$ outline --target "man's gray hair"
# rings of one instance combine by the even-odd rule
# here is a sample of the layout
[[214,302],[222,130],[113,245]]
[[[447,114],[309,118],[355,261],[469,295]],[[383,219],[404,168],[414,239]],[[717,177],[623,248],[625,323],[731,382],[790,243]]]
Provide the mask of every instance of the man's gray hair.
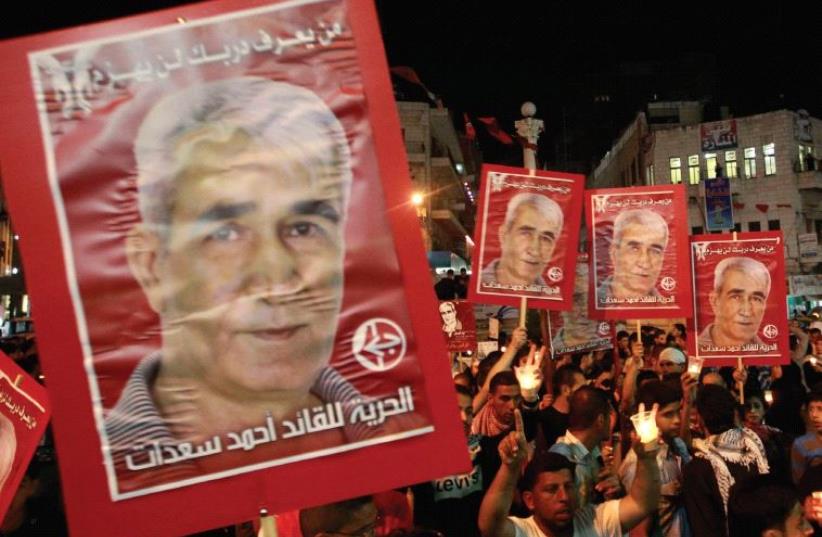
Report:
[[631,224],[637,224],[646,227],[653,227],[662,229],[664,232],[664,242],[667,246],[669,231],[667,223],[663,217],[658,213],[652,210],[646,209],[630,209],[632,210],[623,211],[618,214],[614,221],[613,228],[613,244],[618,245],[620,242],[624,233],[625,227]]
[[445,302],[441,302],[438,309],[439,309],[440,313],[442,313],[443,306],[450,306],[452,310],[456,312],[457,308],[455,302],[451,301],[443,301]]
[[299,165],[308,173],[311,184],[323,189],[335,186],[340,189],[344,210],[351,184],[350,152],[343,127],[328,105],[311,90],[288,83],[248,76],[195,84],[162,99],[152,108],[139,128],[134,147],[138,173],[139,209],[145,223],[163,228],[169,223],[175,198],[176,180],[185,171],[187,151],[199,144],[226,144],[238,136],[260,144],[266,153],[276,157],[282,156],[284,162],[277,162],[285,171]]
[[561,232],[563,226],[564,216],[562,209],[554,200],[543,195],[531,193],[521,193],[515,195],[509,200],[506,211],[503,229],[509,231],[518,210],[522,205],[529,205],[533,207],[542,215],[550,217],[558,222],[559,228],[557,235]]
[[714,275],[714,292],[719,293],[724,283],[726,273],[730,270],[736,270],[744,274],[749,277],[756,277],[757,273],[766,284],[766,295],[769,295],[771,287],[771,276],[766,266],[761,262],[751,258],[745,257],[728,257],[719,262],[715,268]]

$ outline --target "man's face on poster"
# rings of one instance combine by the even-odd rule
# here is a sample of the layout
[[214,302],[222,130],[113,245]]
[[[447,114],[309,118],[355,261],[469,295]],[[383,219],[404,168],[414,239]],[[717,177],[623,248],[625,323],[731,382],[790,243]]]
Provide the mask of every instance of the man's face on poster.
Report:
[[439,305],[439,311],[444,324],[447,326],[454,326],[456,323],[456,319],[457,315],[455,307],[453,303],[447,302]]
[[[170,352],[187,371],[219,389],[233,392],[307,391],[331,356],[343,290],[343,199],[341,182],[327,181],[334,173],[330,165],[301,161],[241,135],[220,143],[201,143],[188,149],[175,179],[174,198],[165,236],[159,239],[152,269],[157,284],[146,289],[151,303],[162,319],[164,359]],[[318,186],[317,176],[326,178],[322,188]]]
[[609,251],[613,267],[613,277],[614,287],[623,291],[632,296],[646,296],[652,294],[663,265],[665,249],[667,242],[667,229],[660,226],[647,226],[637,222],[630,222],[623,227],[621,236],[611,246]]
[[765,312],[765,308],[769,291],[768,281],[759,274],[742,272],[744,271],[732,268],[725,271],[723,281],[719,290],[713,291],[709,294],[709,300],[715,317],[714,322],[713,334],[714,342],[718,345],[741,345],[754,341]]
[[587,299],[588,295],[587,278],[584,280],[577,279],[573,295],[573,309],[561,312],[565,334],[565,343],[569,345],[576,345],[589,341],[592,337],[596,337],[597,321],[587,318]]
[[551,215],[542,213],[533,205],[524,203],[517,208],[515,216],[507,227],[503,225],[500,231],[501,256],[500,263],[500,283],[508,285],[531,285],[538,279],[551,259],[561,230],[561,222]]

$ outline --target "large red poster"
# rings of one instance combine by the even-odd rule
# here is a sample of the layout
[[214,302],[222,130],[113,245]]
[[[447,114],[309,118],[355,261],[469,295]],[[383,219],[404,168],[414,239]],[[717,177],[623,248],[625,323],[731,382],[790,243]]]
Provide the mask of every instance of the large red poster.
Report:
[[416,291],[430,288],[416,218],[409,203],[410,186],[373,8],[364,1],[310,0],[255,6],[246,2],[207,4],[11,42],[3,46],[4,71],[13,77],[2,91],[3,115],[2,162],[16,224],[20,232],[33,300],[45,305],[37,322],[46,367],[55,384],[57,447],[62,460],[70,525],[78,535],[102,534],[116,521],[121,534],[179,534],[251,518],[261,505],[273,512],[325,502],[449,474],[468,465],[445,362],[433,358],[446,352],[436,324],[433,295]]
[[587,190],[585,207],[588,224],[591,253],[591,266],[589,311],[593,319],[657,318],[689,317],[691,313],[690,275],[688,265],[688,235],[686,201],[682,184],[626,188]]
[[4,517],[26,472],[28,465],[47,426],[51,413],[51,409],[45,388],[28,375],[7,356],[0,351],[0,521]]
[[689,338],[690,354],[704,356],[706,365],[736,365],[739,357],[743,357],[747,365],[774,365],[788,363],[790,354],[787,321],[784,248],[782,233],[778,231],[716,235],[699,235],[691,238],[692,269],[694,274],[695,315],[693,319],[695,337]]
[[570,309],[575,259],[577,251],[584,177],[580,175],[488,165],[483,165],[481,185],[474,242],[478,253],[474,255],[472,283],[469,290],[469,299],[475,302],[519,306],[522,298],[527,298],[529,307],[559,310]]

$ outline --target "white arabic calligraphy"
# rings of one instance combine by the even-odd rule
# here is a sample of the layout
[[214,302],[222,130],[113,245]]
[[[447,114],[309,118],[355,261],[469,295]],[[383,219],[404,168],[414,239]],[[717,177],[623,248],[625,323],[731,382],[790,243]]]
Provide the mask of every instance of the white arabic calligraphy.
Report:
[[154,58],[138,61],[130,71],[117,72],[111,62],[104,60],[99,63],[100,67],[93,64],[92,59],[100,47],[83,47],[77,51],[72,60],[60,62],[53,55],[41,54],[36,57],[36,63],[49,78],[55,101],[59,102],[62,118],[71,119],[75,114],[88,115],[93,111],[90,101],[96,93],[105,88],[123,88],[128,82],[139,83],[165,79],[174,71],[188,67],[214,63],[222,63],[227,66],[240,63],[253,52],[258,54],[268,52],[280,56],[292,48],[302,46],[309,51],[317,46],[328,47],[345,31],[340,22],[328,23],[320,20],[317,28],[307,28],[294,32],[293,36],[272,36],[263,29],[259,29],[255,40],[242,39],[225,45],[217,51],[208,51],[205,44],[196,44],[187,51],[176,48],[169,54],[156,54]]

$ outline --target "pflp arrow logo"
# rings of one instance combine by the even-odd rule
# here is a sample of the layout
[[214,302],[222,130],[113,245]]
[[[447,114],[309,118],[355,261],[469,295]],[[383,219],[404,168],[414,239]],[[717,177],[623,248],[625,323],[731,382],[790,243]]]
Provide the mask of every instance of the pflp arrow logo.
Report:
[[382,372],[392,369],[398,365],[406,353],[406,339],[403,331],[395,322],[385,318],[374,318],[361,324],[355,332],[352,343],[352,350],[355,357],[362,366],[371,371]]

